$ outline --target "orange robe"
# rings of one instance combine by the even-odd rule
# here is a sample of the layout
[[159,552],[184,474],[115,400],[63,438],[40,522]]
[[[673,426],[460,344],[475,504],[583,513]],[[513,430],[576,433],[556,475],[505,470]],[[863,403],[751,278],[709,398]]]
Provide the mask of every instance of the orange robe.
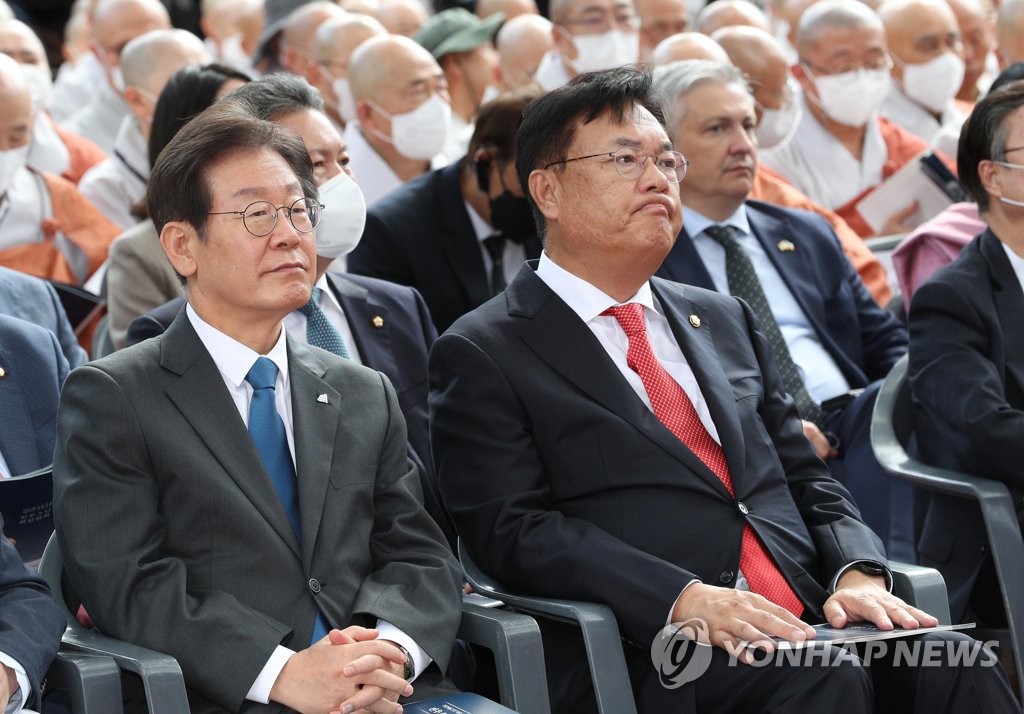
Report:
[[66,130],[47,115],[43,119],[50,122],[58,136],[68,149],[70,158],[69,167],[63,172],[62,176],[76,185],[88,169],[106,159],[106,154],[95,143],[83,136]]
[[874,298],[881,306],[885,306],[892,296],[889,280],[884,268],[859,235],[836,213],[813,201],[786,181],[780,175],[763,165],[759,165],[749,198],[786,207],[814,212],[824,217],[832,226],[839,239],[845,254]]

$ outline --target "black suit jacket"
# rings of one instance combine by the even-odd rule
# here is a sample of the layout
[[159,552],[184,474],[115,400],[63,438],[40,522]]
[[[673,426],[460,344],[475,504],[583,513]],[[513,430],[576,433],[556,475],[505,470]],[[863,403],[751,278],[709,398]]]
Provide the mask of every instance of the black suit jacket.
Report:
[[648,649],[683,587],[695,577],[712,584],[735,585],[743,525],[748,522],[766,544],[785,576],[809,609],[808,618],[819,617],[829,581],[844,564],[857,559],[886,562],[880,542],[861,520],[846,490],[834,480],[812,450],[748,307],[732,297],[655,278],[651,282],[684,356],[693,369],[717,427],[734,482],[736,497],[732,498],[717,477],[662,424],[632,390],[588,327],[527,265],[502,295],[461,319],[436,341],[430,357],[432,438],[442,496],[475,561],[511,586],[541,595],[600,601],[612,607],[624,637]]
[[[351,273],[371,276],[414,287],[423,295],[438,330],[444,332],[457,318],[490,299],[489,277],[485,269],[480,246],[466,209],[459,182],[463,165],[460,161],[412,180],[371,206],[368,212],[365,230],[358,246],[348,258],[347,268]],[[540,257],[541,241],[532,235],[524,244],[527,259]]]
[[[835,362],[852,388],[859,388],[884,377],[907,349],[907,333],[892,314],[878,306],[845,256],[834,232],[824,219],[815,214],[749,200],[746,205],[750,227],[803,311],[823,345]],[[658,272],[661,277],[714,290],[715,286],[688,234],[684,229]],[[781,250],[778,244],[783,240],[790,241],[793,250]]]
[[[1005,481],[1019,504],[1024,482],[1020,467],[1024,454],[1024,293],[998,238],[989,229],[966,246],[955,261],[941,269],[914,294],[909,321],[911,340],[909,379],[915,401],[915,426],[921,458],[929,464]],[[939,569],[947,580],[953,617],[961,615],[984,558],[986,540],[984,524],[975,505],[955,498],[934,496],[919,546],[923,563]]]
[[[415,289],[368,277],[328,273],[328,282],[344,311],[364,365],[385,374],[395,387],[408,430],[411,457],[420,469],[426,508],[441,527],[450,545],[455,543],[454,527],[441,504],[434,473],[429,440],[427,399],[428,385],[426,368],[427,354],[437,334],[422,298]],[[182,296],[135,319],[128,329],[127,344],[132,345],[163,333],[186,304]]]

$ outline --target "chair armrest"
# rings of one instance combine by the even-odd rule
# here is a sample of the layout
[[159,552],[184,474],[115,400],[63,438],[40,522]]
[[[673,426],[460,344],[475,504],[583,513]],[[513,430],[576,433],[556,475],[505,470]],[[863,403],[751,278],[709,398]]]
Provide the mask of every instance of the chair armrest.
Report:
[[52,662],[47,672],[46,689],[57,689],[68,693],[72,714],[123,714],[120,674],[117,666],[110,657],[60,651]]
[[893,592],[906,602],[936,617],[941,625],[951,624],[946,586],[943,578],[938,570],[910,564],[892,562],[889,567],[893,575]]
[[464,600],[458,637],[471,643],[485,647],[493,652],[497,672],[501,703],[508,708],[531,714],[546,714],[550,712],[543,652],[540,630],[535,620],[529,616],[497,608],[485,607]]
[[62,639],[62,649],[85,654],[109,656],[120,669],[136,673],[143,681],[149,714],[178,714],[189,711],[189,707],[181,669],[173,657],[78,627],[69,627]]

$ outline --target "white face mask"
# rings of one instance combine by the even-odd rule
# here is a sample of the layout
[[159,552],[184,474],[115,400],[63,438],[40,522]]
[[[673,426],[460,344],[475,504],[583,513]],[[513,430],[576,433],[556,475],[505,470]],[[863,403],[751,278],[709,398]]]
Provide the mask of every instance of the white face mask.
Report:
[[815,76],[804,64],[804,69],[810,75],[817,90],[818,100],[808,93],[808,98],[820,107],[830,119],[846,126],[857,127],[864,126],[877,112],[889,91],[890,85],[890,74],[888,69],[868,70],[864,69],[833,75]]
[[17,171],[25,167],[30,146],[27,144],[24,146],[4,151],[0,151],[0,196],[5,195],[9,188]]
[[639,60],[639,34],[635,32],[624,32],[620,30],[610,30],[601,34],[573,36],[569,37],[577,51],[577,57],[569,63],[578,73],[605,70],[627,65],[636,64]]
[[445,146],[448,137],[451,114],[450,105],[435,93],[415,109],[406,113],[390,115],[377,105],[371,102],[375,109],[391,120],[391,137],[386,136],[377,131],[373,132],[393,144],[398,152],[409,159],[428,160],[439,154]]
[[332,80],[332,89],[338,99],[338,112],[346,124],[354,120],[356,117],[355,101],[348,78],[341,78]]
[[317,255],[326,258],[335,259],[348,254],[356,247],[362,235],[366,220],[366,203],[360,188],[352,178],[343,171],[319,187],[320,201],[326,206],[316,229],[317,243]]
[[916,64],[904,64],[902,84],[905,94],[914,101],[935,113],[939,113],[956,94],[962,85],[965,71],[965,62],[953,52],[949,51],[927,62]]
[[243,36],[240,34],[234,34],[224,39],[219,48],[219,57],[221,62],[240,70],[247,70],[251,65],[251,59],[243,47]]
[[788,143],[795,133],[802,116],[802,104],[791,85],[791,92],[788,100],[780,109],[768,109],[759,105],[762,113],[761,119],[756,129],[756,133],[759,149],[766,150],[781,147]]
[[34,110],[46,109],[49,105],[52,94],[53,81],[49,70],[30,64],[20,64],[19,66],[28,85]]

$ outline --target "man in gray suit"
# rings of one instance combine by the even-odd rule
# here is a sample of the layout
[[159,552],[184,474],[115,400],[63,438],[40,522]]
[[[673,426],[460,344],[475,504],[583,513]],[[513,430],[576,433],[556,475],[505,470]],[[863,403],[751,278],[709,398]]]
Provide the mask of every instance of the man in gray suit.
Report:
[[163,151],[150,176],[149,209],[170,262],[186,280],[187,307],[163,335],[78,369],[69,378],[62,397],[55,462],[55,505],[58,536],[68,555],[68,577],[98,626],[111,635],[175,655],[183,669],[193,711],[400,711],[399,696],[427,697],[446,666],[459,620],[461,573],[424,507],[416,470],[406,458],[406,429],[394,390],[384,376],[288,338],[282,318],[309,300],[315,269],[315,227],[321,207],[306,148],[293,134],[226,105],[215,105],[187,125]]
[[87,361],[88,355],[79,344],[60,300],[53,286],[43,279],[0,266],[0,313],[28,321],[46,328],[55,334],[68,365],[73,368]]

